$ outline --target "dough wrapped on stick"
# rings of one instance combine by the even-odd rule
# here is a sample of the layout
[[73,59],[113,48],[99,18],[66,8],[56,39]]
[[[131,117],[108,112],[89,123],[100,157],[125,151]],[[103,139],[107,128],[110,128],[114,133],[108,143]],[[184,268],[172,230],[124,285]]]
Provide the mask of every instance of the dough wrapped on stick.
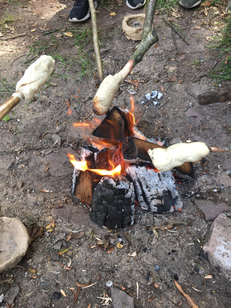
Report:
[[15,107],[19,102],[19,101],[23,99],[30,100],[32,99],[35,93],[37,93],[42,86],[49,78],[54,71],[55,61],[51,56],[43,55],[32,64],[28,67],[23,76],[18,82],[16,86],[16,92],[12,94],[8,101],[0,106],[0,120],[2,120],[4,116],[8,114],[14,106]]
[[206,144],[202,142],[195,142],[191,143],[181,143],[175,144],[171,146],[166,149],[160,148],[156,148],[152,150],[149,149],[148,152],[153,164],[158,170],[163,171],[170,171],[171,169],[179,166],[186,162],[195,162],[208,155],[210,151]]

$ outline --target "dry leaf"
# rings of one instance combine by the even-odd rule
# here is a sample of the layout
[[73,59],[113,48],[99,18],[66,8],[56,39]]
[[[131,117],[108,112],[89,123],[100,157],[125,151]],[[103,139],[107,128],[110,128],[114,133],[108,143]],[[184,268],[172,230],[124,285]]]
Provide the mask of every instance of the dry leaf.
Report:
[[212,275],[208,275],[203,278],[205,279],[212,279],[214,277]]
[[183,79],[181,80],[179,80],[179,84],[181,84],[185,81]]
[[31,243],[37,239],[38,238],[43,236],[44,232],[44,228],[41,226],[33,225],[31,229],[30,236],[30,243]]
[[68,297],[67,296],[63,290],[61,288],[60,292],[64,297]]
[[85,233],[83,232],[79,232],[75,234],[72,234],[72,239],[80,239],[84,237]]
[[205,1],[205,2],[201,4],[201,6],[208,7],[212,6],[211,5],[211,2],[209,1]]
[[171,15],[176,18],[180,18],[182,16],[180,14],[173,12]]
[[112,252],[113,250],[114,252],[114,247],[110,247],[107,251],[108,254]]
[[157,287],[157,289],[161,287],[156,283],[154,282],[153,284],[156,289]]
[[44,189],[40,189],[41,192],[44,192],[49,193],[49,190]]
[[209,41],[213,41],[213,38],[209,37],[206,37],[206,40]]
[[66,32],[62,34],[69,37],[71,37],[75,36],[71,33],[73,32]]
[[91,284],[89,283],[85,284],[81,284],[76,281],[77,288],[78,287],[83,288],[88,286]]
[[55,226],[55,222],[54,219],[51,223],[46,226],[47,232],[52,232],[54,230]]
[[172,75],[169,77],[169,81],[171,82],[175,82],[177,80],[176,76]]
[[116,14],[117,13],[114,12],[110,13],[110,16],[115,16]]
[[70,240],[72,237],[71,231],[70,231],[68,236],[67,237],[66,241],[70,241]]
[[116,245],[118,249],[119,249],[123,248],[124,244],[123,246],[119,241]]
[[31,32],[35,32],[37,30],[35,28],[31,30]]
[[36,274],[36,269],[35,269],[31,267],[27,270],[31,273],[34,274]]
[[198,30],[202,28],[200,26],[196,26],[195,25],[194,29]]
[[70,250],[68,249],[64,249],[66,248],[62,249],[58,252],[58,255],[62,256],[64,254]]

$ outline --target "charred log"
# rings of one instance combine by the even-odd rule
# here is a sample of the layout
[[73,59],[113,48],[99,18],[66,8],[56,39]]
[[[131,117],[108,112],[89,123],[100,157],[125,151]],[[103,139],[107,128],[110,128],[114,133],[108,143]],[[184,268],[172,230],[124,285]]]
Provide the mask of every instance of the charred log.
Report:
[[90,213],[90,217],[92,221],[96,222],[99,226],[105,226],[111,229],[123,228],[134,223],[134,215],[135,209],[134,204],[135,196],[133,184],[131,183],[123,177],[123,178],[117,180],[113,178],[103,177],[98,184],[95,189],[93,193],[92,204],[92,208]]

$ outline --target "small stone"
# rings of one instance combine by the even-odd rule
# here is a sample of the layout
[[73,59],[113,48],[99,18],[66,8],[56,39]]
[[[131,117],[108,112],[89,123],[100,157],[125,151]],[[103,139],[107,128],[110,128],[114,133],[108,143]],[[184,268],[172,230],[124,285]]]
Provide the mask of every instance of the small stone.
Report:
[[41,282],[40,285],[41,286],[43,290],[49,290],[50,286],[50,285],[49,281],[45,280]]
[[20,291],[19,286],[15,286],[11,288],[10,288],[6,294],[5,293],[4,301],[6,302],[10,305],[12,305],[15,299],[19,293]]
[[62,295],[61,292],[54,292],[53,294],[53,298],[57,300],[59,300],[60,299]]
[[160,269],[161,268],[157,265],[155,265],[155,271],[159,271]]
[[60,258],[58,254],[52,253],[50,256],[50,261],[54,262],[58,262]]

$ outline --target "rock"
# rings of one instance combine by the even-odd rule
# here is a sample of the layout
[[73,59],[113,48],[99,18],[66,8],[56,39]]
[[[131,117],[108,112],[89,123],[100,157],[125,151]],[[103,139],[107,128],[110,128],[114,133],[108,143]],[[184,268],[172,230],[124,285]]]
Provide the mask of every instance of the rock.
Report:
[[29,245],[30,239],[26,228],[21,221],[15,218],[3,217],[0,220],[0,273],[17,265],[18,263],[26,253]]
[[189,108],[186,112],[187,113],[185,113],[187,117],[197,118],[196,119],[198,124],[200,124],[201,120],[202,122],[202,118],[193,108]]
[[209,221],[214,220],[217,216],[223,212],[228,210],[229,208],[225,203],[221,203],[217,204],[216,203],[208,202],[201,200],[195,200],[195,204],[199,207],[202,212],[204,213],[206,221]]
[[116,308],[124,308],[122,307],[130,308],[134,308],[134,298],[126,294],[125,292],[112,287],[111,290],[111,296],[113,303],[113,307]]
[[208,258],[210,263],[213,268],[219,270],[221,274],[225,276],[231,282],[231,239],[230,241],[231,235],[231,220],[222,214],[220,214],[214,221],[211,227],[211,234],[208,242],[203,246],[203,251],[208,254]]
[[61,298],[62,295],[61,292],[54,292],[53,294],[53,298],[57,300]]
[[4,297],[4,301],[8,303],[10,305],[12,305],[15,299],[19,293],[20,291],[19,286],[13,286],[15,287],[11,287],[5,295]]

